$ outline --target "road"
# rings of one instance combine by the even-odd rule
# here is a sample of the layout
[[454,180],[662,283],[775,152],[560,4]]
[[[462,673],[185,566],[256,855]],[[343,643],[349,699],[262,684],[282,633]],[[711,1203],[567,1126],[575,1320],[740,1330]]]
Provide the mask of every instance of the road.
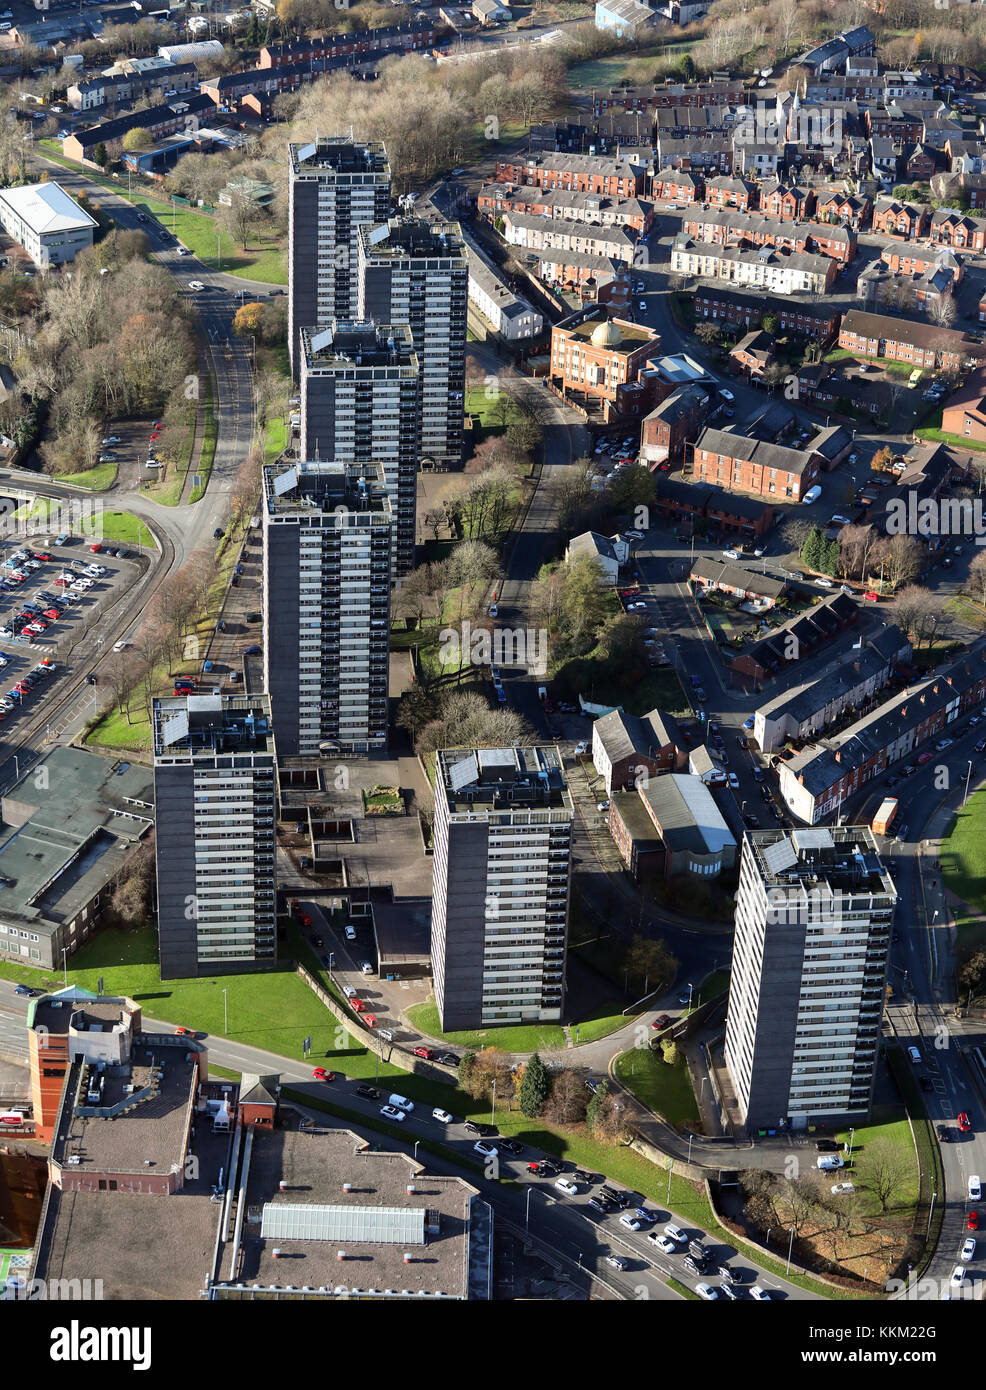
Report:
[[[684,1267],[685,1248],[670,1256],[657,1249],[646,1237],[669,1221],[683,1229],[691,1240],[705,1235],[690,1219],[667,1206],[646,1203],[653,1217],[636,1232],[621,1225],[617,1211],[602,1215],[587,1204],[601,1184],[580,1182],[578,1196],[565,1195],[554,1187],[555,1177],[538,1177],[527,1172],[528,1163],[547,1156],[529,1146],[518,1156],[497,1155],[491,1163],[475,1151],[478,1136],[468,1133],[459,1120],[449,1126],[434,1117],[428,1105],[418,1102],[403,1124],[403,1141],[386,1140],[389,1147],[416,1155],[414,1139],[427,1139],[448,1149],[447,1160],[425,1152],[420,1157],[433,1171],[456,1173],[475,1185],[503,1217],[547,1244],[581,1269],[597,1274],[627,1299],[664,1301],[681,1297],[664,1282],[670,1276],[691,1289],[703,1278]],[[389,1096],[388,1085],[398,1085],[402,1094],[414,1089],[413,1078],[377,1081],[378,1097],[358,1095],[356,1086],[371,1087],[369,1080],[347,1079],[343,1068],[331,1084],[314,1080],[311,1073],[321,1059],[295,1060],[229,1040],[199,1035],[208,1046],[210,1063],[236,1072],[279,1073],[282,1082],[314,1098],[323,1096],[349,1111],[358,1131],[360,1118],[376,1117]],[[706,1241],[718,1264],[727,1264],[745,1291],[756,1281],[777,1299],[814,1300],[816,1296],[775,1275],[758,1271],[729,1245]],[[28,1000],[15,994],[12,982],[0,980],[0,1052],[26,1058],[25,1018]],[[620,1272],[605,1263],[607,1255],[624,1255],[630,1266]],[[145,1027],[171,1032],[173,1025],[144,1015]],[[482,1177],[460,1161],[487,1164]],[[575,1165],[560,1160],[560,1170],[571,1179]],[[366,1129],[367,1140],[380,1142],[379,1133]],[[708,1275],[705,1280],[715,1286],[723,1282],[718,1275]],[[339,1123],[319,1114],[320,1123]],[[334,1055],[324,1066],[335,1066]],[[636,1202],[625,1209],[632,1214]]]

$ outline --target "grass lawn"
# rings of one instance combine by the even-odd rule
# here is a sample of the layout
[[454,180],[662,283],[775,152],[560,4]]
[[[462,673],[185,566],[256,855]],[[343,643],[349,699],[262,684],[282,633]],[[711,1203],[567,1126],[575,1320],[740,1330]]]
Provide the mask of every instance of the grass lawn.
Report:
[[201,499],[209,482],[217,444],[218,430],[214,412],[211,375],[205,377],[205,394],[202,443],[195,471],[199,479],[198,483],[192,487],[189,497],[189,503],[195,503]]
[[154,536],[144,522],[130,512],[116,511],[104,511],[101,516],[102,532],[102,539],[107,542],[129,543],[151,549],[155,548]]
[[288,434],[287,423],[284,417],[275,417],[268,420],[265,427],[264,442],[265,462],[272,463],[284,450],[288,441]]
[[943,442],[960,449],[975,452],[986,452],[986,442],[980,442],[935,428],[922,427],[914,430],[915,435],[922,440],[932,442]]
[[[920,1177],[918,1163],[910,1128],[905,1118],[856,1128],[852,1137],[852,1172],[858,1174],[856,1182],[860,1192],[860,1206],[862,1215],[875,1218],[881,1215],[880,1201],[860,1180],[865,1178],[867,1164],[865,1151],[877,1144],[890,1146],[906,1165],[908,1175],[890,1200],[887,1214],[896,1218],[914,1207],[918,1198]],[[841,1144],[848,1143],[850,1137],[848,1128],[832,1136]]]
[[561,1025],[546,1023],[527,1025],[490,1026],[472,1031],[441,1032],[437,1007],[433,1000],[406,1009],[406,1015],[413,1025],[427,1036],[476,1050],[489,1046],[495,1046],[505,1051],[522,1053],[565,1049],[566,1044],[565,1034]]
[[679,716],[690,713],[691,707],[680,681],[673,667],[650,670],[630,691],[595,683],[593,698],[597,703],[621,705],[628,714],[641,716],[655,708],[659,708],[669,713]]
[[61,474],[56,477],[54,481],[96,491],[103,491],[110,487],[116,479],[117,473],[117,465],[111,462],[77,473]]
[[502,432],[507,428],[518,412],[517,404],[508,396],[504,397],[505,405],[501,399],[494,380],[488,384],[467,388],[465,395],[465,414],[477,417],[482,430],[489,432]]
[[628,1090],[679,1130],[699,1130],[699,1112],[684,1055],[679,1053],[679,1059],[672,1067],[665,1063],[660,1055],[647,1048],[632,1048],[618,1057],[614,1065],[615,1075]]
[[959,910],[955,913],[960,959],[965,958],[986,944],[986,788],[972,794],[964,806],[957,813],[941,849],[941,866],[946,887],[969,905],[971,913]]
[[[623,79],[633,85],[653,83],[655,73],[655,60],[663,55],[670,46],[676,47],[680,55],[689,51],[691,44],[687,40],[678,45],[663,44],[633,55],[618,54],[579,64],[569,69],[567,76],[567,86],[574,91],[590,91],[595,88],[606,88],[618,85]],[[641,112],[641,128],[646,129],[646,114]]]
[[706,1003],[727,991],[729,986],[730,972],[724,969],[715,972],[703,981],[697,995],[696,1006]]
[[875,364],[883,371],[895,376],[909,377],[915,369],[912,364],[885,358],[869,357],[846,349],[836,348],[825,355],[823,360],[827,362],[863,361]]
[[632,1013],[624,1015],[620,1009],[618,1001],[610,1000],[603,1004],[587,1019],[574,1022],[570,1025],[573,1042],[578,1046],[595,1041],[633,1023],[638,1016]]

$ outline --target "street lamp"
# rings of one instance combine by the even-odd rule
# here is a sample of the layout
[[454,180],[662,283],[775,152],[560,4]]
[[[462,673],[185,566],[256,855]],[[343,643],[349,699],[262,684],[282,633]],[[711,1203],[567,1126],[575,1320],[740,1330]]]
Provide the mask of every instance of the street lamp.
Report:
[[967,769],[967,774],[964,797],[963,798],[963,806],[968,799],[970,776],[971,778],[972,761],[969,759]]
[[413,1148],[413,1157],[416,1162],[417,1149],[420,1143],[420,1139],[414,1141]]
[[222,991],[224,998],[224,1035],[228,1033],[228,1012],[227,989],[223,987]]
[[789,1275],[793,1248],[794,1228],[793,1225],[790,1229],[790,1236],[788,1257],[787,1260],[786,1273]]

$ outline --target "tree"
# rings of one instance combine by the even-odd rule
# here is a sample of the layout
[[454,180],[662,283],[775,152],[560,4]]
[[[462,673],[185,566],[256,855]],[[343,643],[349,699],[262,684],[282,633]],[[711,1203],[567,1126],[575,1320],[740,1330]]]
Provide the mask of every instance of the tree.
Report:
[[955,303],[951,295],[941,295],[932,302],[929,309],[929,316],[937,326],[948,328],[955,323],[958,313]]
[[695,329],[695,335],[702,344],[708,347],[718,344],[721,339],[721,330],[718,325],[711,323],[699,323]]
[[243,304],[235,313],[233,319],[233,331],[239,335],[244,336],[257,335],[261,327],[263,310],[265,306],[257,302],[249,302]]
[[979,548],[976,552],[969,565],[969,579],[977,588],[981,596],[981,601],[986,607],[986,549]]
[[824,549],[825,545],[824,535],[818,527],[814,526],[805,540],[801,550],[801,558],[807,569],[814,572],[819,572],[825,557]]
[[636,465],[620,469],[610,483],[606,491],[610,504],[620,511],[627,512],[635,511],[639,507],[652,507],[656,498],[656,481],[654,475],[645,467]]
[[153,845],[149,839],[142,842],[126,862],[119,878],[113,889],[110,905],[113,911],[121,918],[133,925],[146,924],[150,907],[151,893],[154,880],[155,860]]
[[99,141],[93,151],[93,159],[96,164],[104,170],[108,167],[110,160],[105,142]]
[[572,1125],[581,1123],[585,1119],[589,1095],[580,1076],[568,1069],[554,1076],[550,1094],[541,1111],[542,1117],[549,1123]]
[[874,456],[872,462],[872,466],[875,471],[885,471],[891,468],[893,460],[893,452],[889,445],[884,445]]
[[538,1053],[534,1053],[525,1066],[519,1094],[519,1102],[522,1113],[529,1119],[537,1118],[552,1089],[552,1080]]
[[986,976],[986,951],[978,950],[959,967],[958,974],[958,981],[962,989],[967,992],[967,1005],[982,991],[984,980]]
[[679,1060],[679,1053],[678,1048],[675,1042],[672,1038],[666,1038],[661,1041],[660,1045],[663,1061],[669,1066],[675,1066]]
[[671,954],[663,941],[635,935],[632,939],[624,960],[624,967],[632,979],[638,981],[644,993],[665,987],[672,979],[678,968],[678,961]]
[[149,150],[153,145],[153,138],[149,130],[142,127],[137,127],[129,130],[124,134],[121,142],[123,150],[127,152],[137,152]]
[[768,313],[763,316],[761,324],[762,329],[769,334],[772,338],[776,338],[779,334],[780,330],[780,318],[778,314],[774,313]]
[[909,1183],[911,1176],[910,1157],[895,1145],[884,1139],[877,1139],[867,1144],[857,1157],[855,1167],[858,1177],[857,1182],[872,1192],[880,1202],[881,1210],[885,1212],[896,1194]]
[[613,1142],[624,1142],[628,1132],[628,1118],[624,1101],[621,1096],[610,1093],[608,1082],[603,1082],[598,1086],[596,1091],[587,1104],[586,1115],[586,1125],[592,1135]]

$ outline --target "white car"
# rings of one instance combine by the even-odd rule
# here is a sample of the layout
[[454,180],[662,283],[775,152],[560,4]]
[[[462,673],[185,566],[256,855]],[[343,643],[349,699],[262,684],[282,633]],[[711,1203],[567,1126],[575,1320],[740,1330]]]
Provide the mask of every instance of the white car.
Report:
[[106,447],[121,443],[122,441],[121,437],[115,435],[111,435],[104,438],[102,442],[103,446]]
[[449,1112],[439,1107],[435,1107],[432,1112],[432,1117],[444,1124],[449,1124],[453,1123],[453,1117]]
[[721,388],[719,394],[722,399],[730,403],[734,402],[735,398],[734,394],[729,390],[725,388]]
[[650,1232],[647,1239],[652,1243],[658,1247],[664,1254],[676,1254],[678,1248],[676,1244],[665,1235],[662,1235],[656,1232]]
[[968,1196],[970,1201],[977,1202],[981,1201],[982,1197],[981,1190],[981,1181],[979,1175],[971,1175],[968,1181]]
[[587,741],[581,741],[575,746],[574,753],[575,756],[580,756],[586,754],[588,750],[588,745]]
[[684,1231],[673,1223],[668,1223],[664,1228],[664,1235],[678,1244],[687,1243],[687,1237]]
[[965,1263],[970,1263],[975,1257],[977,1245],[975,1238],[969,1237],[964,1243],[960,1252],[960,1259]]
[[629,1213],[623,1213],[619,1219],[619,1223],[630,1230],[637,1232],[644,1228],[644,1223],[637,1217]]
[[198,280],[193,280],[188,282],[188,288],[194,292],[204,291],[205,287],[204,283]]
[[498,1149],[494,1144],[479,1140],[474,1145],[474,1151],[485,1157],[498,1157]]
[[828,1154],[817,1157],[816,1162],[817,1168],[822,1171],[831,1171],[840,1169],[844,1167],[844,1161],[841,1156],[834,1154]]
[[344,928],[344,937],[346,941],[356,941],[356,931],[352,924],[346,924]]
[[964,1269],[961,1265],[955,1267],[951,1275],[949,1282],[950,1288],[956,1288],[960,1286],[965,1282],[966,1274]]
[[350,985],[344,985],[343,991],[346,998],[350,999],[356,997],[356,991],[354,987]]
[[645,301],[638,301],[638,312],[642,313],[646,312],[647,307]]
[[638,530],[629,530],[624,533],[624,537],[626,540],[637,541],[644,539],[644,536],[642,532]]
[[367,961],[361,961],[359,965],[360,970],[363,975],[369,975],[373,973],[373,968],[371,963]]
[[771,1297],[770,1292],[761,1286],[755,1284],[749,1288],[750,1297],[757,1301],[770,1301]]
[[403,1122],[406,1117],[406,1112],[390,1105],[386,1105],[380,1108],[381,1115],[396,1122]]
[[835,514],[830,519],[829,526],[842,526],[851,524],[850,518],[840,514]]
[[115,652],[120,652],[127,648],[128,644],[125,640],[120,640],[114,644],[112,650]]
[[597,804],[597,812],[602,813],[606,812],[608,810],[610,802],[607,800]]
[[816,578],[815,582],[817,586],[829,589],[833,588],[833,581],[825,576]]
[[733,789],[738,789],[740,784],[737,774],[734,772],[729,772],[728,776],[729,786]]
[[740,553],[733,549],[727,549],[722,552],[724,558],[731,560],[740,560]]
[[853,1183],[849,1181],[844,1181],[832,1185],[831,1192],[834,1195],[850,1194],[854,1192],[855,1188]]
[[495,618],[498,616],[498,607],[495,603],[489,607],[488,612],[488,616]]
[[579,1191],[578,1185],[573,1181],[564,1177],[558,1177],[554,1184],[555,1188],[571,1196],[577,1195]]
[[698,1283],[696,1286],[696,1293],[703,1299],[707,1301],[716,1301],[719,1296],[718,1290],[714,1287],[705,1283]]

